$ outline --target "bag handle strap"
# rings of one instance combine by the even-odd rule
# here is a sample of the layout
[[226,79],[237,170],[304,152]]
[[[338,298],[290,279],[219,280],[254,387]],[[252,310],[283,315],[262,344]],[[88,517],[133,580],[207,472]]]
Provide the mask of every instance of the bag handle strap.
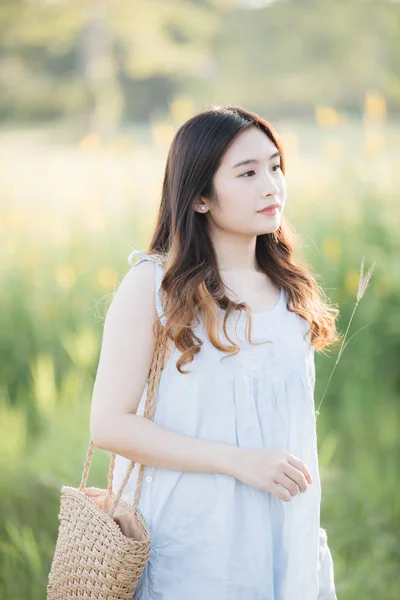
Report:
[[[157,394],[159,386],[166,348],[167,337],[163,326],[158,320],[157,325],[157,336],[149,374],[149,379],[146,399],[143,417],[153,421],[155,409]],[[131,460],[124,478],[119,488],[108,515],[112,517],[124,491],[136,462]],[[91,439],[90,441],[82,474],[79,490],[83,492],[87,484],[88,477],[91,464],[94,445]],[[136,488],[132,507],[131,511],[136,512],[143,481],[143,476],[145,465],[140,464]],[[112,485],[115,463],[116,454],[112,452],[110,460],[107,487],[108,494],[112,495]],[[152,254],[157,263],[164,267],[167,258],[164,254]]]

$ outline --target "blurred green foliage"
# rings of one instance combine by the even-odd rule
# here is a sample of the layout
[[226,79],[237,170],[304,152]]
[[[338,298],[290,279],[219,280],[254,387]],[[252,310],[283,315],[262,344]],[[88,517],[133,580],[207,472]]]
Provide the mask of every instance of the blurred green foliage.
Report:
[[[78,486],[88,441],[90,401],[101,342],[103,320],[109,301],[128,268],[126,257],[132,247],[143,248],[151,230],[159,195],[151,185],[156,170],[160,184],[169,129],[160,128],[151,147],[137,146],[126,139],[106,144],[94,137],[84,139],[79,146],[58,148],[48,143],[48,155],[42,146],[34,168],[47,176],[35,190],[35,180],[24,176],[33,165],[18,161],[20,185],[26,177],[32,189],[31,198],[18,197],[17,176],[10,186],[10,167],[0,172],[2,187],[10,192],[10,203],[1,212],[0,250],[3,258],[0,268],[0,473],[0,599],[42,600],[56,538],[60,488],[64,484]],[[339,130],[331,125],[298,123],[296,131],[282,126],[288,152],[288,199],[285,213],[304,241],[295,252],[312,266],[329,299],[340,306],[339,329],[344,332],[355,303],[361,259],[365,256],[365,272],[374,260],[377,264],[370,285],[358,308],[350,334],[368,325],[350,341],[338,366],[318,418],[318,439],[323,496],[321,522],[326,529],[335,564],[338,597],[342,600],[398,599],[398,565],[400,549],[399,438],[400,427],[399,382],[400,329],[399,314],[400,280],[398,268],[399,251],[396,158],[389,148],[390,135],[396,135],[395,125],[379,123],[386,133],[382,150],[381,138],[365,136],[359,123],[356,138],[348,125]],[[337,355],[330,351],[316,356],[316,407]],[[97,449],[89,485],[106,485],[108,454]],[[303,139],[325,149],[321,152],[296,151]],[[69,212],[51,199],[71,196]],[[78,190],[84,189],[88,199],[73,205]],[[343,144],[345,139],[361,139],[360,152],[354,153],[354,142]],[[84,174],[77,189],[74,160]],[[138,172],[133,187],[126,185],[134,172]],[[62,170],[58,180],[53,177],[58,168]]]
[[[318,417],[318,441],[323,495],[321,518],[333,554],[338,600],[396,600],[400,595],[398,568],[400,556],[400,441],[399,203],[400,128],[396,119],[400,106],[400,3],[389,0],[192,0],[44,1],[9,0],[0,5],[0,121],[6,121],[0,132],[0,469],[0,600],[42,600],[55,544],[61,484],[79,485],[88,440],[90,402],[101,343],[103,319],[112,296],[128,268],[126,259],[131,248],[144,248],[153,227],[168,147],[178,126],[195,113],[214,104],[240,104],[270,119],[281,136],[287,156],[288,199],[285,214],[304,240],[295,251],[312,266],[329,299],[340,307],[339,329],[344,332],[355,303],[361,259],[365,257],[365,271],[376,260],[374,275],[359,306],[349,335],[366,326],[353,338],[343,354]],[[336,351],[316,355],[316,403],[317,407],[336,358]],[[105,486],[109,455],[97,449],[89,484]]]
[[114,131],[120,121],[128,122],[154,119],[164,114],[173,98],[179,95],[194,97],[200,107],[216,99],[221,103],[251,104],[255,111],[267,111],[275,116],[294,114],[310,115],[316,104],[332,103],[336,108],[359,115],[360,101],[366,89],[376,89],[386,97],[390,110],[399,112],[400,106],[400,4],[390,0],[181,0],[120,0],[113,2],[86,0],[35,1],[10,0],[0,3],[0,120],[40,120],[64,117],[86,131]]

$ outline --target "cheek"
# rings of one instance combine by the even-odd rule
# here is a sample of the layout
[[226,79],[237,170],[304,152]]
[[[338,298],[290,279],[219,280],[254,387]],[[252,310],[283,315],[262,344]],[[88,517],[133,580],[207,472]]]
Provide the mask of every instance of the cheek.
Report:
[[246,199],[243,194],[231,193],[219,197],[219,206],[214,213],[214,221],[222,229],[233,231],[242,231],[245,224],[250,223],[254,215],[253,215],[250,203],[245,201]]
[[248,193],[246,195],[246,190],[237,185],[232,185],[220,200],[221,211],[221,215],[227,222],[234,223],[239,223],[252,216],[254,210],[252,200]]
[[225,182],[218,187],[217,191],[220,209],[220,214],[227,217],[246,213],[246,208],[249,208],[249,201],[246,202],[246,188],[235,180],[231,181]]

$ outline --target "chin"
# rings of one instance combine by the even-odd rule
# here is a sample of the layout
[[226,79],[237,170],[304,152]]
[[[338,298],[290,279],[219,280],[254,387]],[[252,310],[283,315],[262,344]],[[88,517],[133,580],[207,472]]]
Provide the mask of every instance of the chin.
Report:
[[270,234],[275,232],[279,229],[280,225],[280,224],[276,226],[272,226],[267,229],[264,230],[260,233],[265,234]]

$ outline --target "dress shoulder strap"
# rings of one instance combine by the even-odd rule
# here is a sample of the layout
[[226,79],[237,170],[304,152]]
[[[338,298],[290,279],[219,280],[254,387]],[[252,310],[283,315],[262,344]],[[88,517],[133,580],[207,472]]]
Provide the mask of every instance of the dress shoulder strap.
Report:
[[[156,263],[155,278],[155,290],[156,308],[158,316],[161,317],[161,322],[165,327],[166,321],[166,316],[164,316],[162,287],[161,286],[164,273],[164,268],[167,257],[166,255],[157,253],[147,254],[137,249],[133,249],[127,259],[129,264],[133,267],[146,260],[152,261]],[[138,257],[139,255],[139,259],[133,260]]]

